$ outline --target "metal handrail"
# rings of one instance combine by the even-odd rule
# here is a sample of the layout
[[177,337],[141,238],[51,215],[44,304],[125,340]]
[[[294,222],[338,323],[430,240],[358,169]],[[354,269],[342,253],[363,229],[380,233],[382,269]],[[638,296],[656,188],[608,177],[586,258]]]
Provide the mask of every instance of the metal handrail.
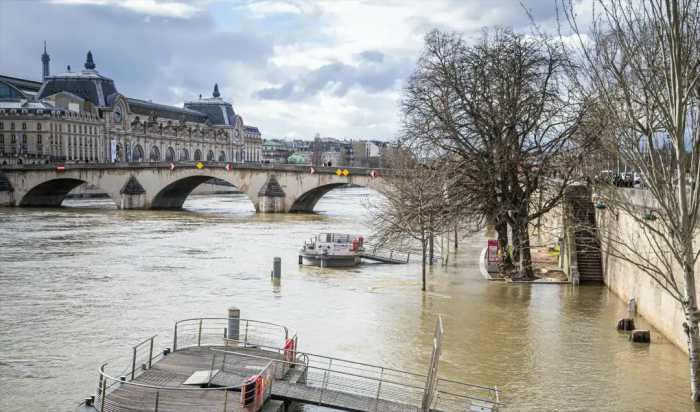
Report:
[[[173,336],[173,352],[182,347],[178,339],[179,335],[189,332],[193,332],[192,327],[196,328],[195,332],[197,336],[196,346],[201,346],[203,336],[211,336],[211,331],[217,331],[213,335],[217,337],[226,337],[227,331],[227,327],[223,322],[227,323],[231,318],[225,317],[209,317],[205,318],[193,318],[181,320],[175,322]],[[246,346],[249,342],[257,346],[264,342],[258,342],[263,338],[267,338],[281,343],[285,341],[289,338],[289,331],[286,326],[269,322],[240,318],[235,318],[239,326],[239,332],[244,334],[243,339],[229,339],[235,341],[242,341]],[[268,330],[261,333],[255,327],[260,327],[279,328],[279,331],[275,332]],[[210,325],[213,321],[222,323],[219,325]],[[276,332],[280,335],[273,336]],[[249,332],[253,333],[249,337]]]
[[[334,374],[367,380],[377,385],[375,400],[388,399],[381,396],[381,389],[383,384],[394,385],[410,390],[416,390],[416,393],[424,391],[425,387],[417,385],[412,385],[405,382],[401,382],[397,380],[384,378],[384,372],[387,371],[397,372],[419,378],[425,378],[426,376],[420,374],[358,362],[350,361],[342,359],[311,354],[306,352],[297,352],[297,356],[306,357],[307,361],[303,362],[293,362],[240,352],[224,349],[212,348],[211,350],[217,352],[233,354],[244,357],[268,360],[272,362],[288,365],[304,367],[307,374],[310,369],[322,373],[320,399],[322,400],[325,392],[329,390],[330,375]],[[377,368],[381,370],[380,377],[369,376],[367,375],[332,369],[332,366],[327,367],[314,366],[310,365],[309,355],[314,356],[321,357],[329,359],[330,366],[333,360]],[[444,382],[456,384],[472,388],[484,389],[495,395],[495,400],[491,399],[485,399],[480,397],[441,391],[437,390],[439,394],[455,397],[466,400],[483,402],[495,405],[502,405],[500,401],[500,391],[495,387],[490,387],[465,383],[446,379],[439,379],[438,382]],[[369,389],[365,387],[346,385],[346,387],[358,389]],[[276,348],[266,347],[265,350],[272,350],[283,351],[283,348]]]

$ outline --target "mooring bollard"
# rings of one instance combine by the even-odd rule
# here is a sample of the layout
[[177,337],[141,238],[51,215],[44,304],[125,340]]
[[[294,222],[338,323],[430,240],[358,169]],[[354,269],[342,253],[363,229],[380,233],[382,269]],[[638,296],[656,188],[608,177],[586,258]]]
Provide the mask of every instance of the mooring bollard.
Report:
[[631,331],[635,329],[635,326],[634,319],[628,318],[623,318],[618,322],[617,326],[617,330],[620,331]]
[[273,270],[271,276],[273,280],[277,280],[281,279],[281,258],[279,257],[274,257],[273,262]]
[[648,330],[633,330],[630,336],[630,341],[638,343],[650,343],[650,331]]
[[240,316],[240,310],[235,307],[230,307],[228,310],[227,339],[238,340],[239,338]]

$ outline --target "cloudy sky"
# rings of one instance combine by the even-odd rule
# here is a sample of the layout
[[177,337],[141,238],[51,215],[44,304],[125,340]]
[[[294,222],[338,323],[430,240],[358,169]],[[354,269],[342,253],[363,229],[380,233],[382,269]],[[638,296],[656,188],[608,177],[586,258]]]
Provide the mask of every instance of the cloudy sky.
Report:
[[[403,85],[421,51],[424,34],[434,28],[460,32],[475,38],[483,26],[504,25],[523,29],[530,22],[518,0],[447,0],[441,1],[377,0],[373,1],[239,0],[0,0],[0,74],[40,80],[42,44],[47,40],[52,73],[63,72],[68,64],[75,69],[82,68],[87,50],[92,50],[98,71],[115,80],[118,90],[127,96],[180,106],[183,101],[209,94],[217,81],[223,97],[231,101],[246,123],[259,126],[265,137],[311,137],[317,133],[333,137],[392,139],[399,130],[400,116],[398,105]],[[551,26],[555,15],[554,0],[524,0],[538,24]]]

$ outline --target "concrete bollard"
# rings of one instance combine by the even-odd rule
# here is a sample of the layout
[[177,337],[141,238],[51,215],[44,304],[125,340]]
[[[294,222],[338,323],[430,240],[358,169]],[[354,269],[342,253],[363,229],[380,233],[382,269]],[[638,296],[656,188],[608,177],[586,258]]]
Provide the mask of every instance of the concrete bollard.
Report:
[[633,330],[630,336],[630,341],[637,343],[650,343],[650,331],[648,330]]
[[281,279],[281,258],[279,257],[274,257],[273,262],[273,270],[271,275],[273,280],[277,279],[277,280]]
[[634,319],[628,318],[623,318],[618,322],[617,326],[617,330],[620,331],[631,331],[635,329]]
[[240,310],[235,307],[230,307],[228,310],[227,338],[228,339],[239,340],[240,320]]

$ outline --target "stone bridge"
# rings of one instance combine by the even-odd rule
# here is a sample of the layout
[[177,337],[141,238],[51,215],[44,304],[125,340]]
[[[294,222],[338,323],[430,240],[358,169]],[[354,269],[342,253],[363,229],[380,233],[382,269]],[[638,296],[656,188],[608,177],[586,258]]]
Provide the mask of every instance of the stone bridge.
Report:
[[376,188],[382,183],[378,171],[362,168],[341,168],[347,175],[337,173],[338,168],[264,164],[239,164],[216,162],[184,162],[172,163],[155,163],[77,164],[4,166],[0,167],[0,206],[41,207],[58,207],[71,190],[83,183],[95,185],[107,193],[120,209],[179,209],[195,187],[213,178],[218,178],[231,184],[247,195],[258,212],[311,212],[320,198],[332,189],[349,185],[355,185]]

